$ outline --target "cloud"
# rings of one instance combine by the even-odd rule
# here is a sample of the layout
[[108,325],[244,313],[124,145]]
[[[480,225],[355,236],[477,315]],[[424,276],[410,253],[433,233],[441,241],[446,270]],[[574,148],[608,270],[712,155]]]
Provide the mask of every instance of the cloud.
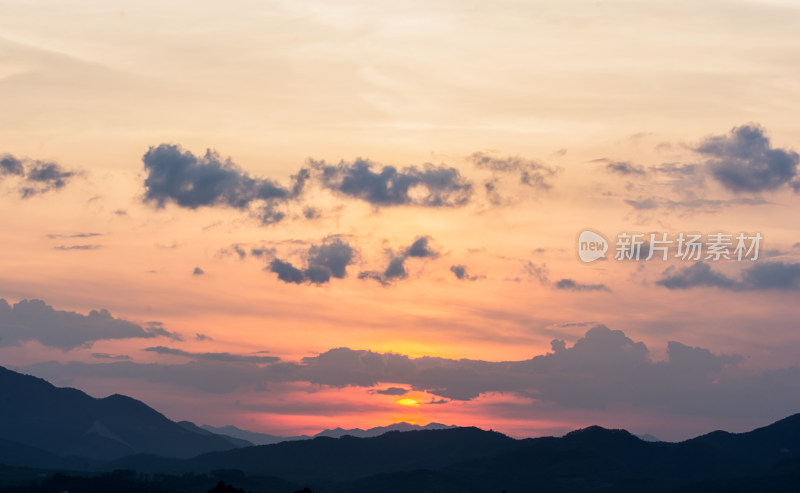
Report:
[[154,204],[157,208],[162,208],[168,203],[174,203],[184,208],[195,209],[202,207],[225,206],[242,210],[248,209],[252,206],[260,209],[257,215],[265,223],[279,222],[285,215],[277,207],[300,192],[306,177],[305,173],[298,174],[292,191],[268,179],[252,177],[235,164],[229,158],[223,159],[216,152],[209,150],[202,156],[198,156],[175,145],[161,144],[148,150],[143,157],[144,168],[146,172],[144,201]]
[[[294,362],[255,363],[236,359],[228,361],[194,359],[181,365],[141,364],[126,361],[94,364],[75,362],[65,364],[53,362],[25,367],[24,371],[45,378],[89,376],[104,378],[141,379],[214,393],[229,393],[242,388],[265,390],[276,384],[296,382],[340,388],[349,387],[371,388],[375,394],[398,395],[405,389],[429,393],[439,399],[468,401],[489,393],[512,393],[530,399],[531,412],[541,410],[628,410],[703,416],[717,419],[730,416],[750,417],[772,413],[788,415],[800,407],[800,366],[762,372],[737,367],[742,356],[717,354],[705,348],[693,347],[674,341],[668,342],[666,361],[653,361],[646,344],[632,340],[621,331],[596,324],[571,346],[559,340],[553,342],[553,351],[527,360],[498,362],[430,357],[413,358],[402,354],[337,348]],[[384,388],[381,382],[395,382],[395,387]],[[742,401],[742,394],[751,397]]]
[[548,181],[557,174],[558,170],[557,168],[544,165],[534,160],[530,160],[517,157],[504,157],[506,158],[495,157],[481,152],[477,152],[472,154],[469,158],[478,169],[488,170],[498,174],[513,174],[518,175],[520,183],[537,189],[544,190],[550,189],[553,185]]
[[[358,251],[341,237],[337,235],[332,235],[325,238],[321,244],[310,246],[304,257],[305,267],[301,269],[296,267],[290,262],[275,258],[270,262],[269,267],[272,272],[278,274],[278,278],[283,282],[300,284],[307,282],[317,284],[328,283],[332,278],[343,279],[347,274],[347,267],[353,263],[358,255]],[[252,254],[256,256],[262,256],[262,251],[254,249]],[[270,254],[273,252],[269,251],[264,254]]]
[[636,165],[626,161],[619,161],[615,162],[608,162],[605,167],[605,170],[611,173],[627,176],[631,176],[635,175],[642,176],[646,176],[646,170],[640,165]]
[[81,233],[63,234],[48,234],[45,236],[49,239],[62,239],[83,238],[87,238],[101,236],[103,235],[99,233],[89,232],[79,232]]
[[201,276],[205,274],[205,272],[202,268],[198,267],[195,267],[193,270],[193,276]]
[[111,360],[123,361],[124,360],[129,360],[132,358],[127,355],[118,355],[106,353],[92,353],[92,358]]
[[24,171],[25,173],[23,162],[19,159],[9,154],[5,154],[0,157],[0,175],[15,175],[19,176],[24,175]]
[[0,158],[0,178],[8,176],[15,176],[22,179],[18,184],[18,191],[23,198],[27,198],[53,190],[58,190],[66,186],[72,178],[78,175],[77,171],[66,169],[56,162],[25,159],[21,159],[9,154],[2,154]]
[[431,245],[433,239],[429,236],[417,236],[410,246],[401,249],[399,253],[392,253],[388,265],[383,272],[373,271],[363,271],[358,275],[359,279],[368,279],[375,280],[384,285],[388,285],[397,280],[406,279],[408,276],[405,266],[405,262],[410,258],[436,259],[440,254],[439,251]]
[[175,334],[168,332],[156,321],[144,327],[119,318],[115,318],[106,310],[93,310],[87,316],[74,312],[57,310],[40,300],[23,300],[12,306],[4,299],[0,299],[0,346],[15,346],[27,341],[35,340],[43,345],[67,350],[82,346],[87,347],[100,340],[165,337],[175,337]]
[[57,190],[63,188],[71,178],[75,176],[76,172],[70,170],[66,170],[57,163],[37,161],[27,170],[27,175],[25,179],[28,184],[21,189],[22,196],[25,198],[52,190]]
[[604,284],[587,284],[579,283],[572,279],[564,278],[557,281],[553,284],[556,289],[574,291],[611,291],[609,287]]
[[79,245],[58,245],[53,247],[54,250],[68,251],[73,250],[93,250],[100,249],[102,245],[92,244],[83,244]]
[[399,387],[391,387],[384,389],[379,389],[374,391],[375,394],[385,395],[398,396],[406,395],[410,391],[406,389]]
[[723,289],[740,291],[755,290],[781,290],[788,291],[800,289],[800,263],[774,262],[762,262],[754,263],[741,271],[741,279],[734,279],[714,271],[708,263],[697,262],[689,266],[681,268],[670,267],[664,271],[660,279],[655,283],[670,289],[688,289],[696,287],[714,287]]
[[474,276],[469,274],[466,266],[461,264],[459,264],[450,266],[450,271],[454,274],[457,279],[461,280],[474,281],[479,279],[479,276]]
[[159,354],[180,356],[196,360],[201,360],[227,362],[238,362],[257,363],[261,364],[266,363],[273,363],[279,361],[280,358],[273,356],[243,355],[233,354],[227,352],[213,353],[209,352],[203,353],[188,352],[183,350],[161,346],[144,348],[144,351],[153,352]]
[[193,338],[197,341],[213,341],[214,339],[209,336],[205,334],[200,333],[196,333],[195,338]]
[[342,161],[334,166],[321,161],[311,161],[310,165],[323,186],[342,195],[362,200],[376,207],[401,206],[405,205],[427,207],[456,207],[465,205],[469,202],[472,192],[472,184],[462,176],[456,168],[426,164],[420,167],[411,166],[400,169],[390,166],[379,166],[368,160],[359,158],[352,162]]
[[794,151],[772,148],[769,138],[765,134],[764,129],[756,124],[735,127],[726,135],[712,136],[703,140],[694,150],[708,158],[705,164],[712,176],[726,188],[737,193],[754,193],[775,190],[786,185],[793,185],[797,190],[800,184],[797,179],[797,166],[800,161],[800,155]]

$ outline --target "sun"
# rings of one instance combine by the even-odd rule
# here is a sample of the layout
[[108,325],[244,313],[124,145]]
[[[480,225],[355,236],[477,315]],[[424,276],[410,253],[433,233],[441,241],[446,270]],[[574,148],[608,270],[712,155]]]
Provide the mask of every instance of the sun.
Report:
[[409,398],[404,398],[397,401],[397,404],[407,407],[418,407],[420,406],[419,402],[413,399]]

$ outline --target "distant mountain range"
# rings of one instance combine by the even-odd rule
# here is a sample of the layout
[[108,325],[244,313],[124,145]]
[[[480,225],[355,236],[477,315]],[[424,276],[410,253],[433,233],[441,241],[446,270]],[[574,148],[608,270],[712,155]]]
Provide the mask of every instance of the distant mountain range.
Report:
[[737,434],[718,431],[679,443],[646,441],[623,430],[610,430],[595,426],[572,432],[564,436],[517,440],[496,432],[434,424],[423,427],[405,424],[367,430],[326,430],[314,438],[282,441],[270,445],[240,446],[266,436],[233,428],[198,427],[188,422],[175,423],[140,402],[121,395],[97,400],[75,389],[59,389],[42,380],[0,369],[0,493],[33,493],[70,490],[88,493],[114,491],[205,493],[217,485],[216,491],[236,491],[217,482],[222,480],[246,491],[288,493],[308,487],[313,493],[396,493],[412,491],[456,493],[544,491],[551,492],[800,492],[800,413],[751,432]]
[[351,436],[359,438],[365,438],[376,437],[388,432],[395,431],[402,432],[420,430],[434,430],[456,428],[456,425],[445,425],[437,423],[431,423],[423,426],[402,422],[387,426],[370,428],[365,431],[359,428],[351,429],[345,429],[338,427],[334,429],[327,429],[314,435],[284,436],[279,436],[254,432],[240,429],[234,426],[215,427],[203,424],[200,428],[209,432],[236,438],[243,440],[255,445],[265,445],[279,443],[285,441],[305,440],[320,437],[339,438],[343,436]]

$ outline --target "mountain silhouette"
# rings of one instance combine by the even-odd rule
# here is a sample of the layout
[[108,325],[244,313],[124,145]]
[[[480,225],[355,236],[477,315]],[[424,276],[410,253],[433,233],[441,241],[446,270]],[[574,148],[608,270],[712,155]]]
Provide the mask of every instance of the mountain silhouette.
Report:
[[234,426],[216,427],[202,424],[199,428],[216,434],[240,439],[254,445],[268,445],[288,441],[305,440],[318,437],[340,438],[347,435],[360,438],[375,437],[391,431],[402,431],[427,430],[457,428],[453,425],[445,425],[438,423],[430,423],[424,426],[401,422],[386,426],[376,427],[364,430],[359,428],[345,429],[338,427],[334,429],[327,429],[314,435],[280,436],[243,430]]
[[22,374],[0,367],[0,439],[29,447],[28,452],[33,455],[35,449],[60,456],[78,456],[93,459],[112,459],[138,453],[146,453],[169,457],[189,457],[211,451],[232,449],[237,446],[230,439],[205,432],[200,433],[177,424],[138,400],[117,394],[101,399],[94,398],[76,389],[56,387],[42,379]]
[[[266,493],[310,490],[316,493],[398,493],[412,491],[459,493],[538,491],[557,492],[734,492],[793,493],[800,490],[800,413],[746,433],[717,431],[678,443],[646,441],[626,431],[592,426],[557,437],[514,439],[497,432],[433,424],[424,429],[405,423],[365,430],[327,430],[315,438],[265,445],[237,447],[246,443],[238,436],[221,436],[187,422],[175,423],[139,401],[118,394],[98,400],[72,388],[57,388],[44,381],[0,368],[0,493],[34,493],[69,490],[87,492],[116,491],[204,493],[216,487]],[[353,437],[358,433],[377,436]]]

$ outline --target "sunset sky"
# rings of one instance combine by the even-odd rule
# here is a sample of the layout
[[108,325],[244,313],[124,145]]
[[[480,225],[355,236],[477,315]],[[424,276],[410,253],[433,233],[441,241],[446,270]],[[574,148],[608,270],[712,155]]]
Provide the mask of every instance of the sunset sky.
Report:
[[[788,0],[402,2],[362,1],[1,1],[0,6],[0,339],[0,364],[102,397],[117,392],[140,399],[172,419],[290,436],[339,426],[368,428],[400,421],[477,426],[519,436],[556,435],[595,423],[675,441],[719,428],[740,432],[800,412],[800,37],[800,3]],[[614,259],[619,233],[676,237],[683,233],[733,235],[762,236],[758,260],[685,260],[674,256],[639,261]],[[578,256],[578,237],[585,229],[601,234],[610,244],[606,259],[584,264]]]

